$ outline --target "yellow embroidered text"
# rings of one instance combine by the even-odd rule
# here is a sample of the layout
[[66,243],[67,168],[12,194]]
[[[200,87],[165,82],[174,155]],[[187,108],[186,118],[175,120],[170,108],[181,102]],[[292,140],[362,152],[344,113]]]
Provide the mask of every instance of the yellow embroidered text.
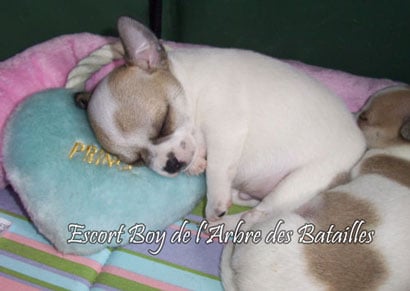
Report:
[[117,157],[108,153],[94,145],[87,145],[80,142],[75,142],[69,153],[69,159],[73,159],[76,155],[82,157],[82,161],[86,163],[96,165],[96,166],[100,165],[104,165],[110,168],[116,168],[122,171],[127,171],[132,169],[132,166],[127,164],[122,163]]

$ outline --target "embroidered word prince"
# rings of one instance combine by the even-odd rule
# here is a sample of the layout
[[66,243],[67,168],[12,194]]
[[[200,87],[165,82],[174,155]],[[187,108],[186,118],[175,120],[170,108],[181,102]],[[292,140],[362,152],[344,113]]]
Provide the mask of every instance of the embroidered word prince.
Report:
[[116,168],[122,171],[127,171],[132,170],[132,166],[127,164],[122,163],[117,157],[110,154],[101,149],[94,145],[87,145],[77,141],[75,142],[70,151],[68,156],[70,160],[78,156],[82,157],[82,162],[95,165],[104,165],[110,168]]

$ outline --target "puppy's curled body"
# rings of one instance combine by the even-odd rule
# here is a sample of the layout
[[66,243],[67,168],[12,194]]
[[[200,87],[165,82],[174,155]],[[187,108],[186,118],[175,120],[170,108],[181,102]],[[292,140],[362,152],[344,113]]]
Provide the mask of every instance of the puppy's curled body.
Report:
[[[208,155],[208,194],[215,205],[207,213],[207,218],[215,218],[220,213],[226,210],[228,198],[219,198],[230,193],[231,188],[248,194],[254,198],[262,200],[273,191],[278,193],[273,195],[277,209],[298,207],[316,192],[328,186],[334,177],[343,172],[347,172],[360,157],[364,149],[364,140],[352,117],[341,100],[311,78],[280,61],[254,52],[232,49],[207,48],[169,50],[168,55],[171,71],[181,83],[186,95],[190,97],[192,116],[195,116],[195,125],[204,134]],[[258,207],[271,211],[270,205],[263,208],[263,203]],[[300,184],[299,192],[295,193],[296,184]],[[281,184],[282,192],[274,189]],[[302,178],[302,172],[309,172],[306,176]],[[286,183],[286,179],[297,181]]]
[[236,200],[248,205],[259,203],[247,216],[247,220],[257,220],[259,216],[278,211],[295,209],[328,186],[336,176],[349,170],[364,152],[365,144],[363,137],[343,102],[318,82],[287,64],[276,59],[246,50],[199,47],[164,48],[159,40],[143,25],[127,17],[121,17],[117,25],[127,56],[127,64],[113,72],[100,83],[93,93],[87,108],[90,121],[98,140],[107,151],[117,155],[126,162],[142,161],[159,174],[172,177],[183,171],[193,174],[198,174],[206,169],[207,195],[206,217],[214,222],[225,214],[232,202],[231,192],[240,193],[234,197],[246,197],[250,199]]

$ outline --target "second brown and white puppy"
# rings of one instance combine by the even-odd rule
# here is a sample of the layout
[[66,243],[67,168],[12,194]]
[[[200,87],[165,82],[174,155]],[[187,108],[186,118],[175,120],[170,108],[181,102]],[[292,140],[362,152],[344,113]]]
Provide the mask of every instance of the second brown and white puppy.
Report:
[[395,87],[381,91],[373,96],[360,114],[358,122],[365,135],[370,149],[352,171],[352,181],[321,194],[316,197],[296,213],[287,213],[247,227],[253,230],[259,229],[265,234],[272,230],[279,219],[283,219],[282,231],[292,231],[292,237],[285,243],[263,241],[258,244],[237,244],[229,243],[224,250],[221,267],[224,286],[227,290],[409,290],[410,286],[410,115],[410,87]]
[[105,149],[129,164],[140,160],[159,174],[172,177],[183,171],[195,174],[206,170],[207,196],[206,217],[210,220],[217,220],[226,213],[234,198],[244,204],[258,204],[247,218],[251,219],[284,209],[295,209],[328,186],[337,175],[350,170],[364,152],[365,146],[364,139],[353,118],[341,100],[315,80],[287,64],[276,59],[246,50],[203,47],[184,47],[168,49],[144,26],[133,19],[123,17],[118,20],[118,30],[126,52],[127,64],[115,70],[99,84],[93,93],[88,108],[88,116],[97,138]]

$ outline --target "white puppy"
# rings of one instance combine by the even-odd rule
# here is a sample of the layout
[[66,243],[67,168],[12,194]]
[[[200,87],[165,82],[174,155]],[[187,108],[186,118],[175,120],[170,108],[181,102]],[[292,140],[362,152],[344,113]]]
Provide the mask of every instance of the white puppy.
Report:
[[292,239],[286,244],[282,243],[236,244],[230,243],[225,247],[221,266],[223,282],[226,290],[409,290],[410,286],[410,140],[410,87],[397,87],[381,91],[372,97],[359,117],[359,124],[366,136],[370,149],[352,172],[353,181],[320,194],[303,207],[297,213],[288,213],[246,227],[261,230],[265,235],[272,230],[279,219],[283,219],[282,231],[293,231]]
[[327,187],[338,174],[348,171],[361,156],[365,147],[364,138],[342,101],[314,80],[280,61],[254,52],[236,49],[204,48],[189,48],[165,49],[152,33],[141,24],[127,17],[121,17],[118,23],[119,33],[127,55],[127,64],[115,70],[99,84],[93,93],[88,106],[89,119],[97,137],[103,147],[127,163],[141,161],[159,174],[172,177],[182,170],[192,174],[198,174],[206,169],[207,195],[206,217],[214,221],[225,214],[232,202],[232,192],[236,202],[252,205],[262,201],[254,210],[249,217],[283,209],[293,209],[298,207],[319,191]]

